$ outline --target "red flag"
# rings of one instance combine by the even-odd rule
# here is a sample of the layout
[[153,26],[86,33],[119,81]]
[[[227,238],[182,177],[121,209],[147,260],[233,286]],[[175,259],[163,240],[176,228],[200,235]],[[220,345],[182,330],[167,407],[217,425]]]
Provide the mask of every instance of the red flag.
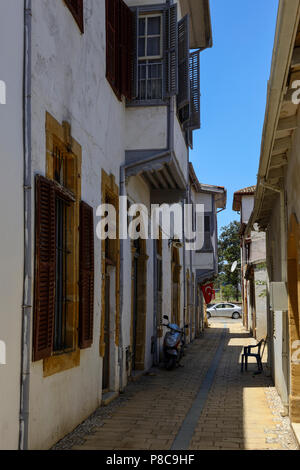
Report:
[[211,301],[213,297],[213,283],[212,283],[202,286],[201,287],[206,304],[209,304]]

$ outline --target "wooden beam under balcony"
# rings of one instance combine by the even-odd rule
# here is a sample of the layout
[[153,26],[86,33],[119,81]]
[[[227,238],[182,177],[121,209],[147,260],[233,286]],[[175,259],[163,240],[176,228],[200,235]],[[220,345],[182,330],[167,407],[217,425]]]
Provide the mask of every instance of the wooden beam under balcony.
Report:
[[277,130],[280,131],[292,131],[296,129],[297,125],[297,120],[296,116],[293,116],[289,117],[280,119],[278,125]]
[[292,57],[291,66],[293,68],[299,68],[300,66],[300,47],[295,47],[293,53]]
[[275,140],[275,141],[272,153],[275,155],[277,154],[281,154],[288,151],[290,149],[291,145],[291,137],[287,137],[283,138]]
[[288,162],[286,154],[284,153],[285,154],[280,154],[272,156],[271,162],[270,169],[283,167],[283,166],[287,165]]

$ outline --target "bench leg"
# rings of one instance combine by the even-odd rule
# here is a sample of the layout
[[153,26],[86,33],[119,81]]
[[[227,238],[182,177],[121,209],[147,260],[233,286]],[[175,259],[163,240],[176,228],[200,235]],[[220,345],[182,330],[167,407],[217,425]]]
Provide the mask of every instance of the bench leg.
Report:
[[248,369],[248,357],[249,356],[245,355],[245,371],[249,370]]
[[241,367],[241,372],[243,372],[244,360],[244,356],[245,358],[244,354],[242,354]]

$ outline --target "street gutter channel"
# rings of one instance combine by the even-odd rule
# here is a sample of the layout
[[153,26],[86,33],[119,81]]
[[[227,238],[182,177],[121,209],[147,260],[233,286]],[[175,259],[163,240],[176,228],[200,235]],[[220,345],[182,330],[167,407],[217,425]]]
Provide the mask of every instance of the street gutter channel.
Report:
[[189,449],[192,438],[208,397],[211,387],[213,383],[218,366],[224,350],[226,336],[227,330],[225,323],[220,340],[220,343],[213,359],[202,383],[201,384],[196,397],[181,426],[181,427],[172,445],[171,450],[185,450]]

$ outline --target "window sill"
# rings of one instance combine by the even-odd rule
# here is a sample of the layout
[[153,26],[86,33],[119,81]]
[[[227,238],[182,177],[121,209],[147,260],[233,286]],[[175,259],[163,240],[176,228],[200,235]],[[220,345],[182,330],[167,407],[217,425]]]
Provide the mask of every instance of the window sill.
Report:
[[76,349],[78,350],[72,352],[54,356],[44,359],[43,363],[43,367],[44,377],[49,377],[58,373],[66,371],[76,367],[79,367],[80,363],[80,349]]
[[142,101],[137,100],[133,101],[126,101],[126,107],[137,107],[162,106],[167,106],[167,102],[164,100],[148,100]]

